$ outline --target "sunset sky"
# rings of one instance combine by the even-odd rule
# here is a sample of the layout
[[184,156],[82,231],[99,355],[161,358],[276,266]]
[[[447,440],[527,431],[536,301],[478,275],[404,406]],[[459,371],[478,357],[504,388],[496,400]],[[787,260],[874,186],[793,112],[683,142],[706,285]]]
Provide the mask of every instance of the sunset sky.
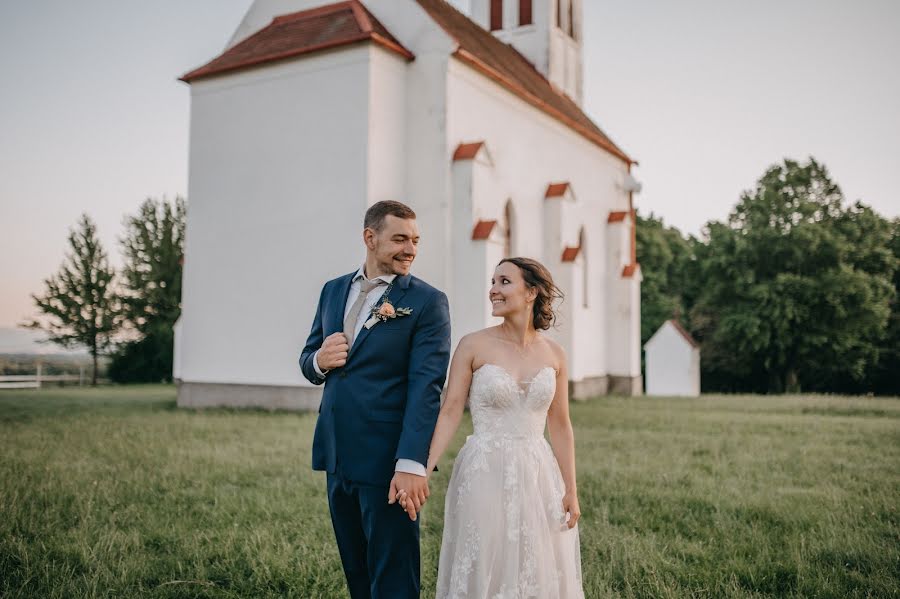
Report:
[[[893,0],[758,0],[753,2],[638,0],[585,0],[585,110],[624,149],[641,163],[635,174],[645,187],[636,199],[639,210],[656,213],[685,232],[699,234],[706,221],[725,218],[742,191],[751,187],[767,167],[785,157],[804,159],[811,155],[825,163],[849,200],[861,199],[889,218],[900,214],[900,2]],[[94,218],[114,264],[118,265],[122,221],[146,198],[186,194],[189,88],[176,78],[219,53],[252,0],[162,0],[146,3],[107,0],[0,2],[0,251],[0,326],[14,326],[34,313],[29,294],[41,291],[43,279],[56,271],[66,248],[66,233],[84,211]]]

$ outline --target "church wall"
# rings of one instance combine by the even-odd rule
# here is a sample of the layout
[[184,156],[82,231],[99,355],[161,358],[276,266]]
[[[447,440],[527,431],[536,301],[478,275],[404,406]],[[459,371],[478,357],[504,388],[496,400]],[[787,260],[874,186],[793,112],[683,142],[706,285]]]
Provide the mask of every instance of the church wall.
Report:
[[[565,126],[461,63],[451,60],[448,71],[447,155],[460,143],[483,140],[490,150],[494,166],[491,175],[494,179],[490,195],[476,195],[475,201],[481,211],[501,221],[506,200],[511,198],[515,206],[518,221],[515,233],[519,254],[537,258],[549,264],[558,263],[559,255],[545,255],[543,212],[547,184],[569,181],[576,199],[561,225],[561,239],[565,245],[577,245],[580,227],[585,229],[591,301],[586,309],[575,289],[567,289],[567,302],[571,302],[572,321],[561,323],[568,331],[576,331],[569,352],[571,379],[577,380],[609,374],[605,337],[608,333],[605,315],[610,290],[607,283],[606,234],[608,212],[628,210],[628,197],[622,186],[627,170],[625,164]],[[639,336],[628,351],[639,356]]]
[[373,44],[371,57],[369,80],[371,84],[369,95],[368,176],[368,206],[383,200],[406,201],[406,118],[407,114],[406,73],[406,59]]
[[353,269],[362,262],[361,221],[367,203],[368,87],[372,61],[370,45],[363,45],[192,83],[190,138],[189,203],[179,357],[181,379],[188,383],[224,383],[284,386],[306,385],[297,365],[297,358],[307,336],[323,282]]

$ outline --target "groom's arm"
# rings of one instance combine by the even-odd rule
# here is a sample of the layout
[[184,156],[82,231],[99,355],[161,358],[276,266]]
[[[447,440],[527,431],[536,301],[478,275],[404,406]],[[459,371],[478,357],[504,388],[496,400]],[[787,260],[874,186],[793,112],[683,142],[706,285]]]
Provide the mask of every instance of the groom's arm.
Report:
[[309,336],[300,356],[299,363],[303,374],[312,384],[319,385],[325,382],[325,377],[320,370],[316,368],[315,361],[317,352],[322,346],[324,334],[321,317],[323,298],[325,294],[325,287],[323,286],[318,303],[315,315]]
[[422,309],[413,336],[408,371],[407,397],[401,434],[395,458],[399,460],[411,460],[423,465],[427,464],[429,447],[440,408],[440,398],[446,377],[450,354],[450,320],[448,300],[444,292],[436,291],[431,299]]

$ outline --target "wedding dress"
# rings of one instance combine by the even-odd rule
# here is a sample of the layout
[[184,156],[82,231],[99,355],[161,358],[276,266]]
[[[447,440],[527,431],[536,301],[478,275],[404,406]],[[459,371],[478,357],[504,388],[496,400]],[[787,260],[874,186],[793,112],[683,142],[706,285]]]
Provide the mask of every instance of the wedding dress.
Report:
[[564,485],[558,464],[543,434],[548,410],[556,388],[556,370],[548,366],[537,372],[531,381],[518,382],[504,368],[491,364],[486,364],[474,372],[469,393],[469,403],[474,429],[456,458],[446,497],[443,534],[436,599],[583,599],[578,527],[568,529],[562,505]]

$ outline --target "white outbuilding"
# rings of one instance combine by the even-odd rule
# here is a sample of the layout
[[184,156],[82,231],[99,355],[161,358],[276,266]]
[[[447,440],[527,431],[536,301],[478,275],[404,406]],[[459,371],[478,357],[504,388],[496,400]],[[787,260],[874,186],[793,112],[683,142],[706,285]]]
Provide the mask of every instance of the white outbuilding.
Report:
[[676,319],[666,321],[644,345],[646,368],[646,394],[654,396],[687,396],[696,397],[700,395],[700,349],[698,344]]
[[577,398],[608,393],[641,394],[640,347],[640,268],[636,260],[633,196],[641,187],[631,174],[632,161],[582,110],[582,0],[472,0],[468,15],[443,0],[352,0],[326,4],[321,0],[255,0],[221,55],[182,77],[191,90],[188,210],[181,319],[175,341],[180,406],[256,405],[314,409],[321,393],[302,378],[296,360],[308,334],[322,283],[357,268],[363,262],[362,217],[367,207],[380,200],[401,200],[415,209],[422,238],[412,273],[448,293],[454,345],[464,334],[495,324],[487,297],[494,266],[506,255],[528,256],[544,262],[565,294],[559,328],[550,332],[568,352],[571,395]]

